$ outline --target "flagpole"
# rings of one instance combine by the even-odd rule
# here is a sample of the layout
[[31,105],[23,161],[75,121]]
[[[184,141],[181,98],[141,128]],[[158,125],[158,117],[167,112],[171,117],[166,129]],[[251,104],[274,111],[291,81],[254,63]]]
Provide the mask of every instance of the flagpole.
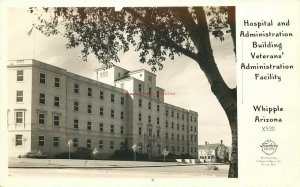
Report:
[[33,31],[33,42],[32,40],[33,44],[33,59],[35,59],[35,35],[34,28],[34,24],[32,24],[32,27],[27,34],[30,38],[31,35]]

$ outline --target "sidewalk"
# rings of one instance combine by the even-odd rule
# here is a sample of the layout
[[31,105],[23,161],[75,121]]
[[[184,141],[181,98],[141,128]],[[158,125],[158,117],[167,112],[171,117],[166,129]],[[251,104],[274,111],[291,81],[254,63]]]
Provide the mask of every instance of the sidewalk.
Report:
[[90,160],[56,159],[38,159],[18,158],[9,158],[9,168],[129,168],[152,167],[156,167],[179,166],[186,166],[191,164],[185,164],[174,162],[158,162],[136,161],[126,161],[104,160]]

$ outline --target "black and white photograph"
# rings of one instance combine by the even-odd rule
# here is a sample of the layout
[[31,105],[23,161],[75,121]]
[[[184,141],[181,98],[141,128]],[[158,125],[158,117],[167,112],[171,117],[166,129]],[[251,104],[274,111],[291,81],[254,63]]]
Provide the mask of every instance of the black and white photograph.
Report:
[[[89,7],[9,8],[9,48],[8,75],[9,79],[8,94],[9,106],[7,111],[9,138],[9,167],[27,170],[26,167],[40,167],[50,172],[55,168],[78,168],[78,174],[83,175],[79,167],[91,167],[96,173],[108,168],[113,172],[119,171],[128,175],[138,172],[150,173],[154,176],[174,174],[198,176],[237,177],[237,120],[235,68],[235,7],[125,7],[120,11],[107,7]],[[18,45],[13,44],[17,39]]]
[[[94,4],[23,4],[19,6],[15,4],[0,5],[5,11],[4,41],[6,45],[1,57],[5,89],[5,103],[1,109],[3,136],[7,148],[3,156],[7,168],[4,186],[97,186],[106,184],[113,186],[139,186],[145,184],[151,186],[182,185],[185,180],[187,186],[259,186],[285,184],[273,181],[258,183],[263,174],[277,176],[279,171],[291,166],[282,154],[287,148],[287,142],[292,142],[300,131],[295,125],[296,103],[283,99],[289,94],[294,99],[300,91],[298,86],[289,92],[291,76],[297,81],[298,64],[290,62],[297,56],[295,50],[286,50],[296,44],[300,28],[294,29],[299,16],[293,16],[300,6],[296,6],[288,12],[289,6],[274,5],[265,17],[261,17],[266,7],[235,3],[209,4],[199,2],[195,4],[134,5]],[[286,185],[300,184],[292,170],[289,176],[292,182]],[[291,160],[295,160],[300,150],[296,148],[296,155],[291,156]],[[274,12],[283,9],[281,18]],[[299,168],[297,163],[290,168]],[[275,81],[275,77],[280,77],[280,81]]]

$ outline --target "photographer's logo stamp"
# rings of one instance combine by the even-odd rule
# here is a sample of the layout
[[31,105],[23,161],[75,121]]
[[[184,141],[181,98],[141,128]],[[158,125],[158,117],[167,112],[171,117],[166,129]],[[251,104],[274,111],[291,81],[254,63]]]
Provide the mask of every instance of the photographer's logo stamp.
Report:
[[264,153],[268,155],[271,155],[275,153],[277,149],[278,145],[273,141],[269,139],[267,140],[260,145],[261,148]]

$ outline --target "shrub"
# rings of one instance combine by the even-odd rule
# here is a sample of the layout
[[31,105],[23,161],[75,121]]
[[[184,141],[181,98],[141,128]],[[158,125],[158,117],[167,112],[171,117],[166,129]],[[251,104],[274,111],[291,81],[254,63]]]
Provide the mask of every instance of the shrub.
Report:
[[46,159],[48,156],[40,151],[36,152],[33,151],[31,152],[26,153],[25,158],[31,158],[42,159]]
[[[78,148],[74,151],[76,152],[71,152],[70,155],[71,159],[84,159],[88,160],[92,159],[92,150],[84,147],[76,147]],[[55,158],[60,159],[68,159],[69,157],[69,152],[62,152],[60,153],[55,155]]]

